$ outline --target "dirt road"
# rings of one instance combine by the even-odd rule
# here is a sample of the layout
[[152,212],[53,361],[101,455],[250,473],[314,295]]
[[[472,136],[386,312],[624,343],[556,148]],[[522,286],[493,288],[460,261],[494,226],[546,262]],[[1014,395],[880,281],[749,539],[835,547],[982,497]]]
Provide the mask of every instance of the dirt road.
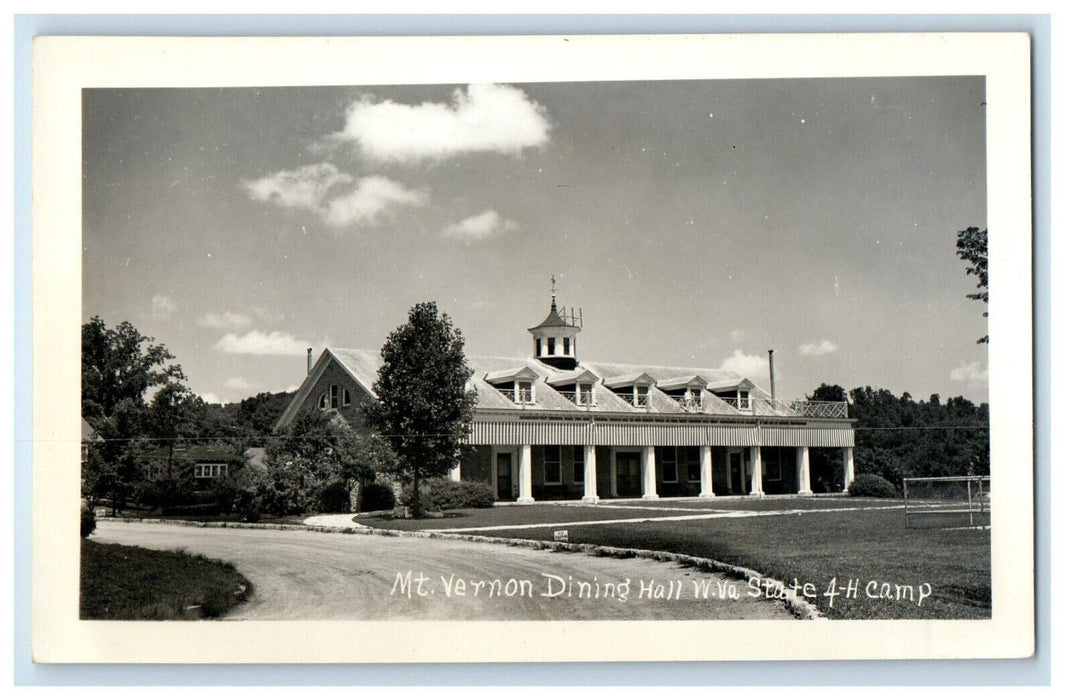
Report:
[[[231,618],[269,620],[303,619],[430,620],[738,619],[789,619],[793,616],[777,601],[751,597],[744,581],[645,559],[618,559],[534,550],[484,543],[284,530],[196,528],[174,525],[102,521],[93,537],[99,541],[167,550],[178,548],[233,563],[254,584],[254,598],[232,611]],[[730,587],[740,596],[734,600]]]

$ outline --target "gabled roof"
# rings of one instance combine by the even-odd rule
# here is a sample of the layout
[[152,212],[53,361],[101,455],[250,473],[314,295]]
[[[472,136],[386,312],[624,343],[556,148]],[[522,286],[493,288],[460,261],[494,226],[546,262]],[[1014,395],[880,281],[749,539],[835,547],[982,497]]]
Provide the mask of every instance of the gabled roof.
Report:
[[603,381],[604,385],[610,388],[617,388],[629,385],[651,385],[656,383],[656,380],[645,372],[631,373],[605,378]]
[[[784,415],[763,399],[765,393],[744,377],[727,369],[674,367],[587,362],[572,370],[561,370],[532,358],[469,356],[467,360],[473,374],[467,385],[477,393],[477,411],[529,411],[536,410],[570,412],[679,414],[685,412],[678,400],[663,392],[682,386],[706,387],[707,392],[717,388],[748,387],[754,396],[748,415]],[[277,429],[287,424],[307,401],[312,388],[332,361],[337,362],[369,396],[375,397],[372,391],[382,360],[378,351],[340,348],[326,348],[277,424]],[[534,383],[533,402],[522,407],[501,393],[491,382],[503,382],[522,377]],[[612,388],[631,384],[650,385],[648,407],[636,408],[615,394]],[[593,406],[579,406],[555,388],[586,380],[593,384]],[[738,416],[743,413],[710,393],[705,393],[702,402],[704,414]]]
[[600,379],[588,369],[580,368],[571,371],[558,373],[558,376],[551,377],[547,379],[547,383],[552,386],[562,386],[580,383],[596,383]]
[[521,380],[534,380],[541,376],[529,366],[520,366],[516,368],[491,372],[484,375],[484,381],[494,384],[502,382]]
[[705,388],[709,381],[698,375],[686,375],[684,376],[659,380],[656,384],[660,390],[669,391],[686,388]]
[[81,442],[85,443],[90,442],[99,442],[104,441],[95,430],[83,417],[81,420]]
[[755,389],[754,383],[744,377],[740,377],[735,380],[722,380],[709,382],[706,387],[708,390],[713,392],[739,388]]

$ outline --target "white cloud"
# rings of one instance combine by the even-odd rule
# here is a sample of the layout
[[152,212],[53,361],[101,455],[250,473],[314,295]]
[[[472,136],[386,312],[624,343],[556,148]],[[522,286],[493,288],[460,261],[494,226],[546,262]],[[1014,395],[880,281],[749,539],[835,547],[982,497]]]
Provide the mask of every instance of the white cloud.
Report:
[[248,381],[241,377],[230,377],[225,382],[224,386],[227,388],[246,391],[255,389],[257,385]]
[[805,343],[798,346],[798,350],[800,354],[810,356],[818,356],[832,353],[838,351],[838,346],[830,340],[824,339],[817,343]]
[[335,226],[343,226],[354,223],[372,223],[382,214],[388,214],[397,206],[421,206],[427,202],[427,195],[421,192],[408,189],[401,184],[383,176],[370,176],[359,179],[355,187],[346,194],[327,202],[322,216],[328,224]]
[[215,345],[216,349],[226,353],[235,354],[260,355],[303,355],[311,344],[304,340],[296,338],[291,334],[278,331],[267,333],[257,330],[252,330],[240,336],[234,333],[229,333],[222,337]]
[[256,180],[243,182],[243,187],[252,199],[259,201],[272,202],[283,208],[297,208],[318,211],[331,190],[336,187],[350,185],[353,181],[352,176],[341,172],[332,164],[325,162],[301,167],[288,171],[284,170]]
[[744,341],[747,337],[747,333],[743,330],[735,329],[730,332],[729,337],[730,341],[735,343],[739,343]]
[[544,109],[519,88],[494,84],[473,84],[464,89],[455,89],[451,103],[424,102],[418,105],[400,104],[387,99],[377,103],[372,95],[352,103],[347,110],[346,123],[342,131],[329,138],[331,142],[352,143],[364,157],[383,162],[418,161],[426,159],[441,159],[464,153],[487,152],[515,154],[526,148],[539,146],[547,142],[551,126],[544,114]]
[[168,317],[177,310],[177,305],[173,299],[165,295],[156,294],[152,297],[151,304],[154,316],[161,317]]
[[325,162],[276,173],[256,180],[245,181],[241,184],[249,196],[256,201],[269,202],[283,208],[306,210],[315,213],[331,226],[343,226],[356,223],[374,223],[383,215],[387,215],[399,206],[419,206],[427,203],[427,195],[421,191],[407,189],[404,185],[382,176],[354,177],[337,169],[333,164]]
[[723,360],[719,369],[731,371],[748,378],[757,384],[769,376],[769,366],[767,357],[756,355],[746,355],[739,349],[734,351],[733,355]]
[[442,233],[445,237],[469,241],[486,239],[518,228],[518,224],[512,220],[504,218],[493,210],[488,210],[447,226]]
[[217,313],[210,312],[205,314],[197,320],[199,325],[211,328],[238,328],[250,325],[252,321],[249,316],[228,311]]
[[207,403],[212,404],[222,404],[223,402],[217,395],[211,392],[202,392],[198,395],[200,395],[201,399]]
[[951,371],[950,376],[951,379],[958,382],[966,382],[974,384],[984,383],[988,382],[988,368],[984,368],[979,360],[969,363],[965,362]]

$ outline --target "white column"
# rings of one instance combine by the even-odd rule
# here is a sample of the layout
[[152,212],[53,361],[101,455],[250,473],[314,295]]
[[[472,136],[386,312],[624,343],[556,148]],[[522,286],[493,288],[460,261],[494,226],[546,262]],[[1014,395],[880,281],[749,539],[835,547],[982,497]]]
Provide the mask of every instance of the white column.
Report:
[[751,450],[751,490],[750,495],[756,496],[760,496],[764,495],[762,485],[762,459],[760,447],[752,445]]
[[656,486],[655,455],[655,451],[654,446],[647,446],[643,449],[642,458],[642,498],[646,500],[653,500],[659,498]]
[[586,503],[597,503],[599,499],[597,493],[597,478],[596,455],[596,449],[595,445],[584,445],[584,494],[582,501]]
[[535,502],[532,496],[531,461],[531,446],[526,444],[520,447],[519,480],[519,495],[517,502],[523,504],[532,504]]
[[847,492],[851,483],[855,479],[854,468],[854,451],[852,447],[842,448],[844,487],[843,491]]
[[797,469],[798,493],[804,495],[811,495],[812,493],[810,486],[811,479],[810,474],[810,460],[809,447],[797,447]]
[[449,471],[449,480],[456,482],[461,482],[461,460],[459,455],[455,460],[454,464]]
[[712,460],[712,447],[704,445],[700,447],[701,469],[700,479],[701,483],[700,498],[713,498],[715,495],[713,487]]

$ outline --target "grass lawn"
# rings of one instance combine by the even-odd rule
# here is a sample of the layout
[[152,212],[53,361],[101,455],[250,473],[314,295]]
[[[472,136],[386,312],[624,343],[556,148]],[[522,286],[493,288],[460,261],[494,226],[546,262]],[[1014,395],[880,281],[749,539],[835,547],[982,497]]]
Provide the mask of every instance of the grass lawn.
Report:
[[[219,617],[252,594],[252,585],[230,564],[179,552],[164,552],[112,544],[104,544],[83,538],[81,548],[80,619],[109,620],[167,620]],[[192,606],[199,606],[200,610],[187,610]]]
[[627,518],[650,518],[674,514],[665,512],[639,508],[613,508],[548,505],[498,507],[482,509],[466,509],[449,512],[442,518],[427,518],[418,520],[395,519],[388,515],[359,515],[354,518],[355,522],[369,527],[410,531],[434,529],[520,525],[537,522],[575,522]]
[[[810,510],[828,507],[835,512],[579,526],[569,529],[569,541],[632,548],[673,551],[744,566],[791,585],[794,581],[814,584],[816,597],[812,600],[827,617],[840,619],[987,618],[991,613],[990,534],[988,530],[921,528],[905,530],[902,510],[873,507],[897,505],[890,501],[863,499],[768,499],[761,501],[715,501],[706,505],[715,510],[731,511]],[[457,518],[399,522],[369,516],[356,521],[374,527],[411,530],[553,522],[570,522],[639,517],[653,518],[689,514],[643,508],[536,506],[463,511]],[[867,597],[868,582],[911,586],[917,601],[921,585],[930,584],[931,592],[920,607],[916,602]],[[554,527],[481,531],[483,535],[550,540]],[[858,581],[855,599],[843,592],[832,600],[825,595],[833,579],[837,588]],[[661,504],[678,508],[685,501]],[[867,510],[845,510],[869,505]]]

